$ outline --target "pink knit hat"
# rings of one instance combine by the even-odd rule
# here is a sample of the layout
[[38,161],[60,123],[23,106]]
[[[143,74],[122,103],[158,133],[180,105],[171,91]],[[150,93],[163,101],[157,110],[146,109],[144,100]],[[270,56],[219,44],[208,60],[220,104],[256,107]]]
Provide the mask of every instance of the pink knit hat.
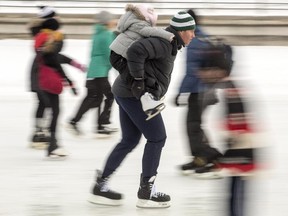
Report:
[[158,18],[158,14],[157,14],[152,6],[147,4],[136,4],[135,7],[139,9],[139,10],[142,14],[145,17],[146,21],[150,22],[152,26],[155,26]]

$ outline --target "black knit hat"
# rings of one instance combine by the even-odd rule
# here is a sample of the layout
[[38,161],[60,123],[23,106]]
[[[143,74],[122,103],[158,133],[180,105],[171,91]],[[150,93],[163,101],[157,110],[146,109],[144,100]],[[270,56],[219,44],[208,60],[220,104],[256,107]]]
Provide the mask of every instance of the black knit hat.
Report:
[[45,20],[44,20],[41,27],[43,28],[41,29],[47,29],[56,30],[60,28],[60,23],[54,18],[49,18]]
[[52,7],[46,6],[39,6],[40,10],[39,14],[38,12],[38,17],[41,18],[51,18],[55,16],[56,16],[56,12],[55,11]]

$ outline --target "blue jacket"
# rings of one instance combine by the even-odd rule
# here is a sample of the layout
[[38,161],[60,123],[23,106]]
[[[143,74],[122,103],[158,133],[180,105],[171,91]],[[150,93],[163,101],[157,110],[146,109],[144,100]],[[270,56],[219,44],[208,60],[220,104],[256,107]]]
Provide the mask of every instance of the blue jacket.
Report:
[[208,36],[203,32],[202,32],[201,28],[197,26],[195,33],[196,37],[191,41],[187,48],[186,61],[186,73],[182,81],[179,91],[179,93],[187,93],[185,92],[195,93],[203,91],[204,87],[203,83],[201,82],[197,76],[197,72],[200,66],[202,61],[204,60],[203,57],[199,51],[204,48],[209,46],[210,45],[206,42],[201,40],[201,38],[206,37]]

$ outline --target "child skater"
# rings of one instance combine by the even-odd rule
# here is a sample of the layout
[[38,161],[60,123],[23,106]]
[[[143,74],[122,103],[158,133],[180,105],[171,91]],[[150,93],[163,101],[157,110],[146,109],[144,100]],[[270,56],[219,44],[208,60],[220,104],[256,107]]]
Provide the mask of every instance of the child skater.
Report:
[[[122,80],[128,83],[134,83],[131,85],[138,85],[139,92],[134,92],[135,97],[141,100],[143,109],[148,116],[146,120],[148,120],[152,118],[161,112],[165,107],[163,101],[155,95],[153,93],[153,89],[149,92],[143,92],[144,84],[144,80],[146,85],[150,81],[143,77],[137,77],[135,81],[132,76],[128,72],[129,70],[127,64],[125,64],[127,56],[127,51],[132,44],[136,41],[144,37],[159,37],[167,40],[171,42],[175,35],[172,33],[160,28],[155,27],[158,16],[152,7],[146,4],[126,4],[126,13],[122,15],[118,23],[117,28],[120,33],[113,42],[110,46],[111,52],[110,60],[112,65],[115,69],[119,71]],[[153,86],[154,89],[158,87]]]

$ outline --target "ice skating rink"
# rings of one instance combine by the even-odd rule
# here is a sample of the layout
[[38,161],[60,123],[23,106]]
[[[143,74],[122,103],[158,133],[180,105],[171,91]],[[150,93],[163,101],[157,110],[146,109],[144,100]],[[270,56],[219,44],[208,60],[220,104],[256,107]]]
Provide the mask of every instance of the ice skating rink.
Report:
[[[225,216],[227,201],[227,179],[199,179],[192,175],[184,176],[178,172],[177,166],[187,161],[188,157],[187,139],[185,133],[185,119],[186,107],[175,107],[172,102],[178,85],[184,72],[185,60],[185,50],[179,52],[174,69],[172,83],[166,98],[166,108],[162,113],[166,126],[168,138],[162,154],[162,158],[156,183],[157,190],[171,194],[172,204],[168,209],[153,210],[137,209],[135,205],[141,169],[141,158],[144,145],[144,138],[141,143],[126,159],[115,175],[111,179],[111,188],[124,194],[125,198],[124,205],[119,207],[113,207],[94,205],[86,201],[93,183],[96,169],[101,169],[108,154],[120,138],[120,132],[107,139],[97,139],[93,133],[96,119],[96,110],[90,110],[80,124],[85,134],[80,137],[76,137],[66,131],[65,124],[77,109],[84,93],[85,75],[70,66],[63,67],[75,82],[79,92],[78,96],[73,96],[68,88],[61,96],[61,111],[59,119],[59,143],[65,147],[70,153],[70,157],[62,161],[52,161],[45,158],[46,151],[28,148],[33,130],[33,116],[36,105],[35,95],[29,91],[29,72],[33,57],[32,40],[9,40],[0,40],[1,77],[0,82],[0,141],[1,145],[0,168],[0,216],[133,216]],[[255,142],[266,150],[258,151],[259,158],[267,167],[249,180],[247,191],[247,206],[245,216],[288,216],[287,200],[288,188],[287,160],[288,154],[287,132],[288,114],[288,82],[287,59],[288,47],[266,46],[268,47],[234,47],[235,55],[235,65],[233,73],[235,77],[239,77],[249,92],[251,107],[255,114],[258,132],[255,136]],[[224,145],[220,138],[221,134],[219,127],[219,116],[221,112],[221,105],[210,107],[205,116],[206,128],[212,140],[212,144],[223,150]],[[87,64],[89,60],[90,40],[67,40],[63,53],[83,63]],[[117,105],[114,103],[112,119],[114,125],[119,126]],[[111,82],[116,75],[116,71],[111,71]]]

